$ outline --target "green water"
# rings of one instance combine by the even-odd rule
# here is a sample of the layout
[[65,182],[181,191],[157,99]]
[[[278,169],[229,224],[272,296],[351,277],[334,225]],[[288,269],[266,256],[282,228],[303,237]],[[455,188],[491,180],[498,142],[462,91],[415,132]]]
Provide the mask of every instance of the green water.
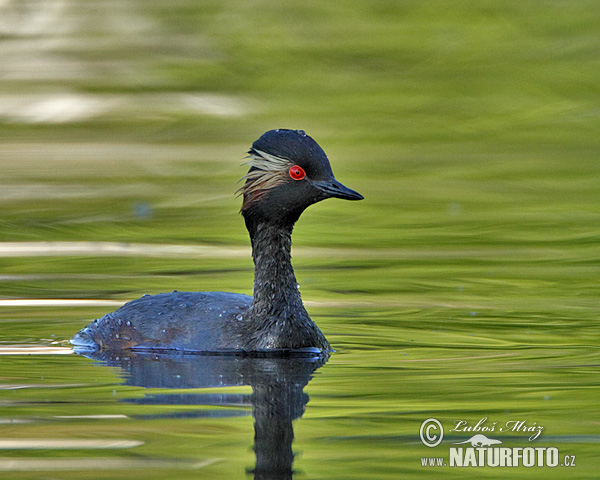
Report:
[[[294,265],[307,308],[337,351],[303,388],[310,399],[293,423],[294,478],[328,479],[467,478],[597,478],[600,465],[599,433],[600,299],[600,86],[600,40],[595,1],[388,2],[138,1],[109,2],[75,0],[64,2],[3,2],[0,13],[0,354],[0,402],[0,479],[141,478],[248,478],[255,464],[252,386],[207,387],[183,381],[186,362],[175,364],[162,387],[137,385],[122,369],[64,352],[70,336],[91,320],[142,294],[173,290],[220,290],[251,293],[252,262],[235,192],[247,148],[264,131],[276,127],[303,128],[325,148],[337,179],[366,196],[363,202],[326,201],[307,210],[294,230]],[[558,447],[561,457],[575,455],[575,467],[421,467],[421,457],[447,457],[452,444],[473,434],[449,431],[459,420],[474,425],[484,418],[497,429],[485,434],[509,447]],[[422,422],[436,417],[446,429],[443,444],[427,449],[418,437]],[[510,420],[543,427],[542,436],[530,442],[527,433],[499,431]],[[112,300],[88,305],[34,303],[51,299]],[[57,439],[82,441],[80,448],[69,449]],[[41,440],[33,449],[18,440]]]

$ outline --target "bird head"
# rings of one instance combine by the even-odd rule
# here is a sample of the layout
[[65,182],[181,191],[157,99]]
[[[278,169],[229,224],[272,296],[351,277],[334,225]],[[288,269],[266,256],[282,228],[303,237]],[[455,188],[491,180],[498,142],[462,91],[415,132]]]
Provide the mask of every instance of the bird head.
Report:
[[259,219],[273,223],[293,224],[307,207],[322,200],[333,197],[349,200],[359,200],[364,198],[359,193],[346,187],[335,179],[328,158],[320,146],[309,136],[300,130],[277,129],[266,132],[254,142],[248,153],[250,169],[244,178],[245,183],[238,191],[243,197],[241,212],[247,220]]

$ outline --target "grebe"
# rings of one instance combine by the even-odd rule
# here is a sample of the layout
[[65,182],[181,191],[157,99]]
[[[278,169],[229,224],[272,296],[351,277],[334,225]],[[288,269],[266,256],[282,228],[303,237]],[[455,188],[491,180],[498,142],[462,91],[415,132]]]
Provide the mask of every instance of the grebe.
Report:
[[291,236],[294,224],[307,207],[322,200],[333,197],[350,200],[361,200],[363,195],[346,187],[335,179],[328,158],[320,146],[301,130],[276,129],[267,132],[254,142],[249,152],[249,171],[239,192],[243,197],[241,212],[250,235],[255,271],[253,297],[241,294],[220,292],[173,292],[145,296],[127,303],[117,310],[93,321],[70,340],[77,348],[86,350],[167,350],[200,352],[216,354],[287,354],[295,352],[319,353],[331,351],[330,344],[304,308],[291,262]]

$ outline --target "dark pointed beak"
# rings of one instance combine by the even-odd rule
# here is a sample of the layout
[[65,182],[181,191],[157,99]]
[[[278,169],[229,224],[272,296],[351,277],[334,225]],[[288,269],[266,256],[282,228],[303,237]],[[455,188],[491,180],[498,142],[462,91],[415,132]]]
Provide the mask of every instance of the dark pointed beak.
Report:
[[314,182],[315,187],[323,193],[328,197],[332,197],[349,200],[360,200],[364,198],[361,194],[345,186],[339,182],[333,177],[331,180]]

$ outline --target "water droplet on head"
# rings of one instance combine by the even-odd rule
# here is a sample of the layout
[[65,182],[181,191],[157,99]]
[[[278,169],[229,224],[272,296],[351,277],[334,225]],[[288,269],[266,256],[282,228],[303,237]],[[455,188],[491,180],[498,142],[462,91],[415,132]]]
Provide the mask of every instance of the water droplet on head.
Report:
[[120,336],[117,332],[117,334],[115,334],[115,338],[118,339],[120,338]]
[[243,316],[240,314],[239,313],[236,317],[236,318],[238,321],[242,321],[243,320]]
[[131,322],[130,321],[126,321],[126,326],[131,326]]
[[305,132],[302,130],[296,130],[296,133],[304,137],[306,137],[307,136]]

